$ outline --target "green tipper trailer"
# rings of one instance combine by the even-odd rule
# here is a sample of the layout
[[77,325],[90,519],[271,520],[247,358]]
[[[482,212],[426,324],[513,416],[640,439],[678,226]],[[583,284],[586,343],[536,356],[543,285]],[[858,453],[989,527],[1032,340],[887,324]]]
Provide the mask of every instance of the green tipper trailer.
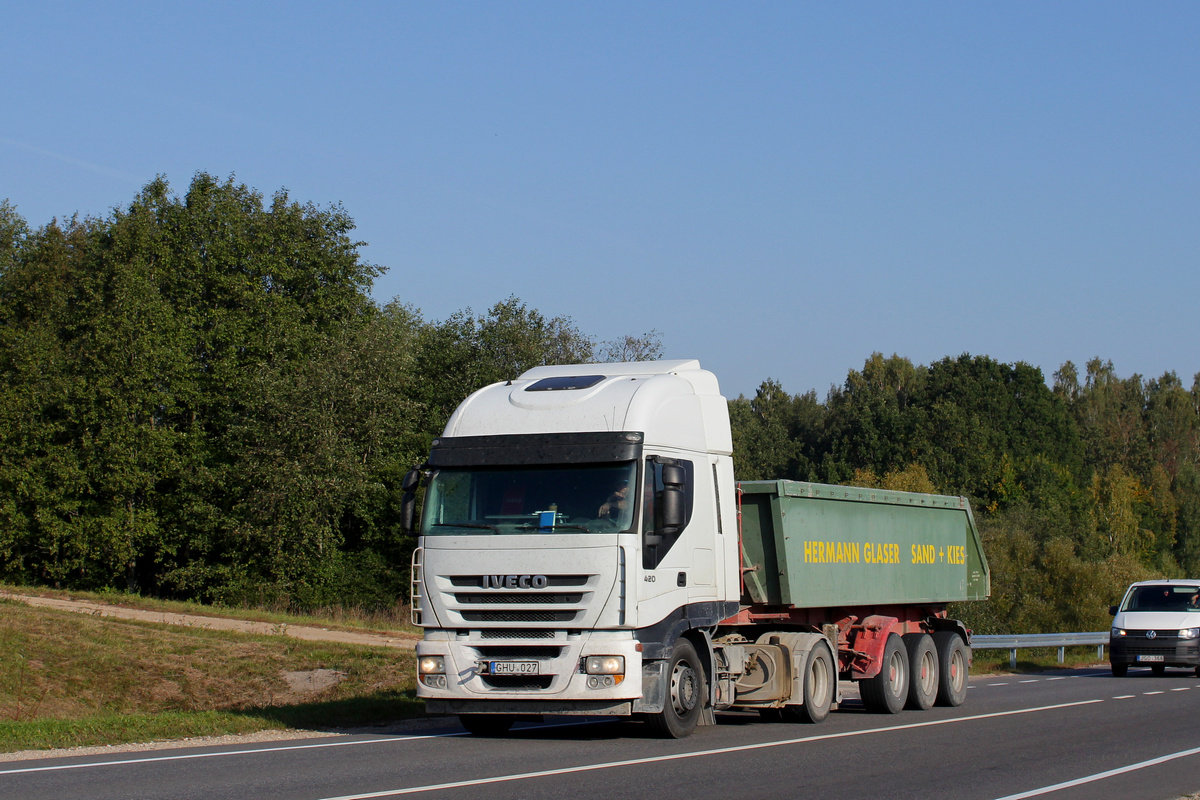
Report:
[[804,608],[942,604],[955,601],[986,599],[990,591],[988,568],[971,510],[966,498],[781,480],[739,483],[744,591],[750,604]]

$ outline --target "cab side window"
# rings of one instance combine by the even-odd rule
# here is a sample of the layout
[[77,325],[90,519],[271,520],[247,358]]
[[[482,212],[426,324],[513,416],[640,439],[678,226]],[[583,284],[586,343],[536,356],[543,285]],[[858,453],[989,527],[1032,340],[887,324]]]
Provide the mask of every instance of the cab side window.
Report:
[[[647,459],[642,501],[643,515],[643,569],[655,569],[677,541],[690,521],[693,505],[694,467],[691,461],[653,456]],[[670,524],[672,520],[664,520],[664,507],[668,516],[672,507],[678,507],[680,500],[682,504],[682,524]],[[664,499],[664,493],[677,495]],[[664,467],[667,478],[664,482]]]

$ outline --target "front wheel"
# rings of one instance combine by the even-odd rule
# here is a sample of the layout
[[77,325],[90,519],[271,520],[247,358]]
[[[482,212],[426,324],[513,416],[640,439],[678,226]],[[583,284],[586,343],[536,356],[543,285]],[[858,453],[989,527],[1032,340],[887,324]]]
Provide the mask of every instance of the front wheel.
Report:
[[667,669],[668,686],[663,711],[647,716],[647,722],[656,734],[665,738],[685,738],[693,732],[698,723],[706,695],[706,687],[704,671],[697,653],[692,644],[684,638],[675,643]]
[[900,636],[892,632],[888,637],[885,647],[880,671],[875,677],[859,680],[860,695],[864,706],[870,712],[894,714],[899,712],[904,706],[907,699],[909,687],[909,665],[907,651]]
[[[1118,678],[1126,676],[1128,669],[1128,664],[1122,663],[1111,663],[1111,671],[1113,676]],[[1200,676],[1200,666],[1197,669],[1197,675]]]

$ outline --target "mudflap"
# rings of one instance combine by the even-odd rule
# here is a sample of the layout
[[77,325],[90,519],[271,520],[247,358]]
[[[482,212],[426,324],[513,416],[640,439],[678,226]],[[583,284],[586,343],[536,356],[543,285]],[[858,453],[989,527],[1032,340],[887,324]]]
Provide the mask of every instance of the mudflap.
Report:
[[642,697],[633,701],[633,712],[653,714],[662,712],[665,706],[668,688],[666,676],[666,662],[661,660],[644,661],[642,667]]

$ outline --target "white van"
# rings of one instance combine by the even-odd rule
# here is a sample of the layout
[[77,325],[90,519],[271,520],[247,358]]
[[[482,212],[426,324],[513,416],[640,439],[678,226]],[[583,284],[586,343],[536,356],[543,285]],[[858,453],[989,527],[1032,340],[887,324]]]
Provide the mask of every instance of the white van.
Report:
[[1134,583],[1127,590],[1120,604],[1109,608],[1114,617],[1110,635],[1110,662],[1113,676],[1123,677],[1131,665],[1149,667],[1155,675],[1162,675],[1167,667],[1184,667],[1194,669],[1200,678],[1200,579],[1170,579]]

